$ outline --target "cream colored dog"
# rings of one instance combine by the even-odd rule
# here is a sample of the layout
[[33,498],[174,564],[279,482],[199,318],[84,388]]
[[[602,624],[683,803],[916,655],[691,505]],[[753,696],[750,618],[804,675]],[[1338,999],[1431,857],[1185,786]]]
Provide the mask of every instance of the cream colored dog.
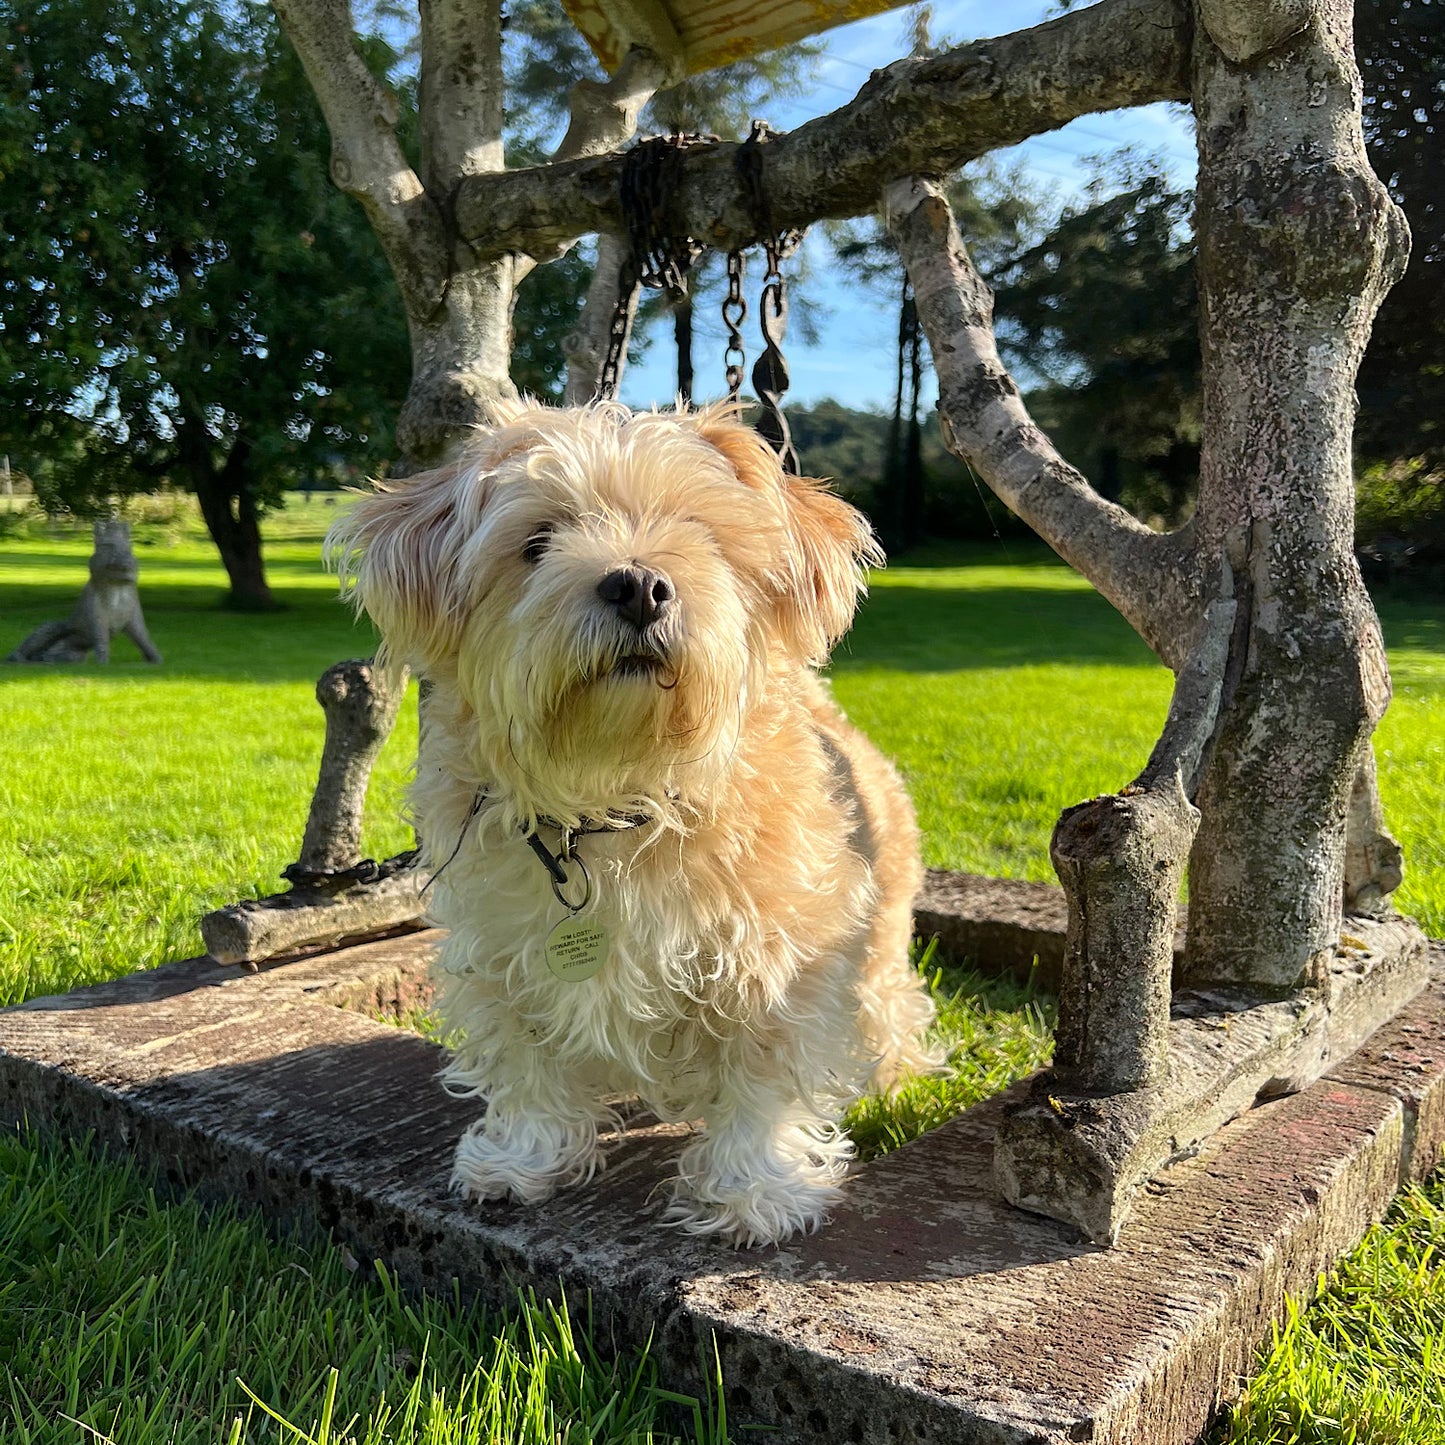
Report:
[[843,717],[815,671],[851,622],[868,563],[882,561],[865,518],[816,482],[785,477],[768,447],[728,412],[635,415],[615,404],[563,411],[519,403],[471,441],[455,464],[366,496],[336,528],[332,542],[391,655],[431,680],[413,808],[435,880],[433,914],[451,931],[440,955],[442,1020],[463,1035],[444,1073],[450,1089],[487,1100],[487,1111],[458,1144],[453,1183],[472,1197],[537,1201],[601,1168],[600,1136],[618,1125],[606,1097],[638,1093],[661,1118],[703,1122],[681,1156],[669,1221],[745,1245],[773,1242],[818,1225],[836,1199],[851,1147],[837,1120],[860,1091],[934,1062],[921,1040],[933,1008],[908,960],[912,902],[921,879],[914,813],[894,769]]

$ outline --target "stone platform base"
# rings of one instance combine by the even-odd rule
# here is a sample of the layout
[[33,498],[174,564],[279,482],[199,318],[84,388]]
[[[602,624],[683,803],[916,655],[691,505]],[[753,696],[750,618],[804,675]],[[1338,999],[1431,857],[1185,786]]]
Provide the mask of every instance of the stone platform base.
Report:
[[1011,1209],[996,1196],[989,1167],[1004,1096],[855,1173],[834,1222],[818,1235],[775,1250],[733,1252],[659,1229],[660,1195],[686,1129],[637,1120],[601,1179],[538,1208],[464,1205],[446,1191],[452,1149],[475,1106],[446,1098],[437,1085],[438,1050],[423,1040],[335,1003],[406,1006],[434,935],[422,933],[244,974],[201,959],[0,1012],[0,1117],[45,1128],[92,1132],[101,1144],[150,1159],[174,1185],[248,1199],[272,1219],[311,1218],[417,1287],[446,1288],[454,1277],[479,1298],[505,1305],[518,1285],[591,1292],[597,1325],[620,1345],[647,1338],[669,1378],[697,1390],[704,1353],[716,1339],[733,1419],[779,1427],[768,1439],[822,1442],[1104,1442],[1185,1445],[1233,1391],[1287,1297],[1308,1295],[1321,1271],[1380,1217],[1402,1180],[1427,1174],[1445,1141],[1445,986],[1435,982],[1358,1052],[1304,1092],[1253,1109],[1146,1186],[1114,1249],[1092,1247],[1068,1226]]

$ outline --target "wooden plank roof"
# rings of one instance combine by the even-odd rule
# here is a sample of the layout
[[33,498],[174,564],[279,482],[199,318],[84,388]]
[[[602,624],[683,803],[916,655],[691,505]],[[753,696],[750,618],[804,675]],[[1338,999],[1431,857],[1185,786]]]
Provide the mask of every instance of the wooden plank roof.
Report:
[[563,0],[564,8],[609,73],[614,72],[631,46],[645,46],[667,59],[680,59],[688,74],[720,66],[866,16],[897,8],[907,0]]

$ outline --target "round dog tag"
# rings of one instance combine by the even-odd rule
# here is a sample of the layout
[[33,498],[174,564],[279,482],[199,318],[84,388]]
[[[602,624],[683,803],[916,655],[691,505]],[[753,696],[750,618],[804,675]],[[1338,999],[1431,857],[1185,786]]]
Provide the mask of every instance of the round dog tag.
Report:
[[597,922],[570,917],[558,923],[549,933],[545,946],[546,962],[551,972],[560,979],[567,981],[583,981],[595,975],[607,960],[610,952],[610,942],[606,929]]

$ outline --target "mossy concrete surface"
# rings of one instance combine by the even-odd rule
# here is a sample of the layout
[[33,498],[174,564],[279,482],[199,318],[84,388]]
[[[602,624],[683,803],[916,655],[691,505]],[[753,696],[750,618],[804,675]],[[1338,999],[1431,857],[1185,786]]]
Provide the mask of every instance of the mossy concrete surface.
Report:
[[1026,1099],[1006,1109],[994,1156],[994,1177],[1004,1197],[1014,1204],[1074,1224],[1097,1243],[1111,1242],[1134,1205],[1138,1190],[1167,1162],[1189,1153],[1224,1124],[1260,1101],[1296,1092],[1353,1052],[1427,985],[1431,970],[1426,938],[1412,921],[1398,916],[1382,920],[1348,917],[1323,990],[1272,1000],[1234,988],[1176,990],[1168,1030],[1167,1072],[1156,1087],[1106,1094],[1074,1093],[1051,1069],[1033,1077]]
[[1146,1186],[1114,1249],[1093,1247],[1067,1226],[1005,1206],[990,1181],[993,1137],[1005,1096],[856,1171],[835,1220],[819,1234],[775,1250],[736,1252],[662,1230],[656,1220],[684,1129],[637,1119],[599,1181],[538,1207],[468,1206],[447,1191],[452,1146],[477,1107],[440,1091],[436,1046],[336,1003],[405,1008],[415,996],[433,936],[420,933],[243,974],[199,959],[0,1012],[0,1117],[80,1133],[154,1161],[174,1185],[247,1198],[276,1220],[312,1219],[420,1288],[461,1284],[486,1301],[512,1301],[517,1283],[592,1295],[598,1337],[632,1345],[648,1337],[677,1383],[698,1386],[717,1346],[733,1419],[781,1427],[775,1439],[806,1441],[1087,1441],[1184,1445],[1233,1391],[1287,1297],[1308,1295],[1322,1270],[1381,1216],[1403,1177],[1420,1173],[1445,1143],[1445,989],[1435,983],[1351,1060],[1301,1093],[1253,1109]]

